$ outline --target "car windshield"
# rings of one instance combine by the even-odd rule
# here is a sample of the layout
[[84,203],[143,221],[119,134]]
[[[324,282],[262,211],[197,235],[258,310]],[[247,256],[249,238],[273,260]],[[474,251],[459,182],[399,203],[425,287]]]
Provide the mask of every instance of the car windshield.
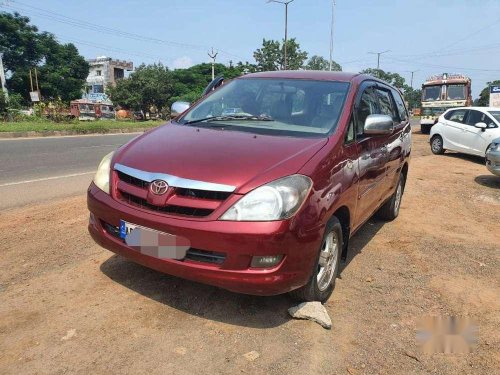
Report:
[[465,86],[463,85],[449,85],[447,91],[447,100],[464,100],[465,98]]
[[440,99],[441,86],[437,85],[439,86],[429,86],[424,88],[423,97],[423,101],[435,101]]
[[488,113],[492,116],[493,116],[496,121],[500,123],[500,111],[489,111]]
[[343,82],[306,80],[302,79],[278,79],[244,78],[234,80],[224,85],[199,103],[190,110],[178,122],[182,124],[204,127],[219,127],[228,130],[246,131],[255,133],[300,136],[324,136],[335,129],[344,104],[349,87],[349,83]]

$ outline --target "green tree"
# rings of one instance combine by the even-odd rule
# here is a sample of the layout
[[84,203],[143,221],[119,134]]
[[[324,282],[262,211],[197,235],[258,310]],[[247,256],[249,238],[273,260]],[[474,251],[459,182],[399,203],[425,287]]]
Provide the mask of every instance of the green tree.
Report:
[[382,80],[404,91],[408,88],[403,77],[397,73],[386,72],[381,69],[367,68],[359,73],[370,75]]
[[[253,55],[256,61],[258,69],[262,71],[267,71],[284,70],[284,40],[282,44],[279,41],[263,39],[262,47],[256,50]],[[300,49],[300,47],[295,38],[287,40],[287,70],[296,70],[302,68],[307,59],[308,53]]]
[[0,52],[4,52],[4,69],[10,73],[7,83],[10,92],[21,94],[26,104],[30,101],[29,96],[30,87],[29,70],[36,67],[38,71],[39,86],[43,98],[53,100],[58,98],[67,101],[80,97],[82,88],[88,73],[89,68],[84,58],[80,56],[74,44],[60,44],[52,34],[38,31],[36,27],[30,24],[29,18],[22,16],[17,13],[12,14],[0,12]]
[[115,87],[110,87],[107,92],[114,103],[126,109],[141,110],[145,113],[150,112],[151,107],[155,107],[160,112],[167,106],[173,94],[173,86],[174,84],[172,75],[168,68],[160,64],[156,64],[148,65],[142,64],[132,73],[128,79],[118,81]]
[[500,80],[495,80],[491,82],[487,82],[487,85],[481,92],[478,99],[476,99],[475,104],[475,105],[480,106],[489,106],[490,89],[490,85],[500,85]]
[[[316,55],[315,55],[310,58],[305,66],[306,70],[329,70],[330,65],[328,60],[320,56]],[[342,67],[337,63],[334,61],[332,61],[332,70],[335,71],[342,71]]]

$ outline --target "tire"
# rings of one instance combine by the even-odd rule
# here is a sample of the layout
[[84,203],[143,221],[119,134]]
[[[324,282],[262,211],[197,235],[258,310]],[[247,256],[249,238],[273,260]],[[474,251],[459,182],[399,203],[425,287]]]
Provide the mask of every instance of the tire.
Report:
[[402,198],[404,191],[405,182],[405,178],[403,174],[400,174],[398,183],[394,192],[387,202],[383,204],[377,213],[378,217],[384,220],[389,221],[396,219],[399,214],[400,206]]
[[[322,303],[326,302],[331,295],[335,286],[335,281],[338,275],[343,245],[342,227],[338,219],[334,215],[328,223],[326,227],[324,237],[315,262],[312,274],[307,284],[300,288],[290,292],[289,295],[294,299],[300,302],[306,302],[319,301]],[[328,248],[332,249],[327,252]]]
[[431,150],[433,154],[440,155],[444,153],[445,151],[445,149],[443,147],[443,140],[441,136],[439,135],[434,135],[431,140]]
[[432,125],[425,125],[421,124],[421,133],[424,134],[429,134],[431,129]]

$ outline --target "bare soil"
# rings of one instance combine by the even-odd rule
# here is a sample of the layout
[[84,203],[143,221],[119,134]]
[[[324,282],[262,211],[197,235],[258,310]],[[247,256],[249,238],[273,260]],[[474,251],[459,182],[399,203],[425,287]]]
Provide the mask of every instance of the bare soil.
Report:
[[[491,374],[500,372],[500,276],[500,179],[489,174],[482,159],[451,153],[436,157],[430,153],[427,136],[415,131],[409,176],[399,218],[388,224],[372,218],[352,239],[349,256],[333,294],[326,306],[334,326],[329,332],[313,322],[291,320],[286,311],[295,303],[286,296],[266,298],[241,295],[164,275],[127,261],[95,245],[86,231],[88,217],[84,195],[44,204],[0,212],[0,374],[120,373],[179,374],[237,373],[296,374]],[[430,314],[464,316],[475,320],[479,328],[478,343],[469,354],[422,354],[415,337],[418,319]]]

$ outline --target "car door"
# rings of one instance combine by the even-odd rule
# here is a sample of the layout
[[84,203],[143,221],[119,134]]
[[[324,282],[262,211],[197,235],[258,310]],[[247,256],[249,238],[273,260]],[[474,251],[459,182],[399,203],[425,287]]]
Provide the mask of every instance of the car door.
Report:
[[358,182],[358,199],[355,216],[356,220],[356,225],[360,225],[368,219],[379,205],[382,198],[387,165],[388,156],[387,145],[387,137],[383,136],[368,135],[364,134],[364,124],[367,117],[372,114],[380,114],[379,98],[376,92],[376,83],[368,81],[361,85],[358,94],[355,107],[356,141],[358,152],[359,184]]
[[[494,122],[487,114],[480,111],[470,109],[467,117],[463,134],[463,143],[465,150],[465,152],[481,156],[485,156],[486,149],[491,142],[493,137],[492,132],[487,130],[496,125]],[[489,128],[485,129],[481,129],[474,126],[479,122],[485,123]]]
[[463,145],[465,128],[467,125],[464,124],[468,111],[467,109],[458,109],[448,112],[445,116],[445,126],[441,135],[442,135],[445,144],[445,148],[457,151],[465,151],[465,146]]

